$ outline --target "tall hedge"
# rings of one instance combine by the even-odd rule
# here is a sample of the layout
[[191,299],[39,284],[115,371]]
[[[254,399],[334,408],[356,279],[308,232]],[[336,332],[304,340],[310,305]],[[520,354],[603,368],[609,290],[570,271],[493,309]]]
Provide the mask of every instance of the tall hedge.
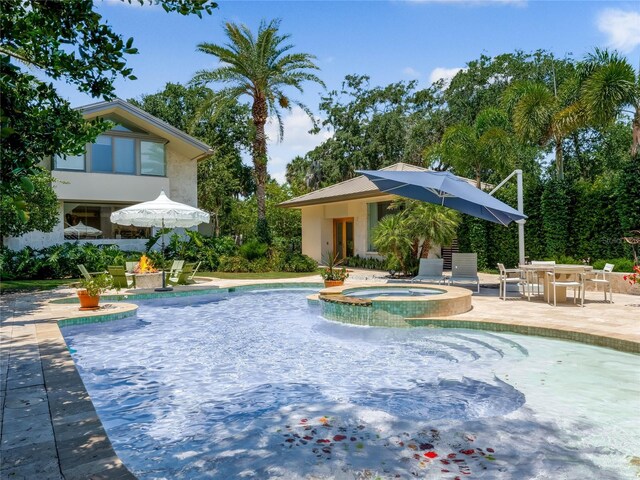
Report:
[[568,255],[569,237],[570,213],[569,209],[570,203],[569,189],[565,181],[556,177],[552,177],[546,182],[541,201],[541,210],[543,221],[542,223],[546,249],[546,256],[553,258]]

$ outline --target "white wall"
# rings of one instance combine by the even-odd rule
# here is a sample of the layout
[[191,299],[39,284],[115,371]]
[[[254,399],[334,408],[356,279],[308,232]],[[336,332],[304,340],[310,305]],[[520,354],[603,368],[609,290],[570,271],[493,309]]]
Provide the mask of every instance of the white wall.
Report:
[[107,203],[119,202],[136,203],[155,199],[163,189],[169,195],[171,178],[167,177],[139,176],[133,175],[76,172],[60,171],[53,170],[52,174],[58,181],[54,183],[54,189],[59,200],[69,200],[86,202]]

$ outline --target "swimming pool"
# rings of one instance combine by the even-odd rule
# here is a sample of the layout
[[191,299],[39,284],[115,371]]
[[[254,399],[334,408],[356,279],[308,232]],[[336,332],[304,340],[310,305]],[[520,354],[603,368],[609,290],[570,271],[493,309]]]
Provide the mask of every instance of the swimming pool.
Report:
[[518,478],[567,478],[632,479],[637,472],[635,447],[640,444],[637,421],[640,393],[639,356],[580,344],[518,335],[447,329],[358,327],[327,321],[306,300],[307,290],[288,290],[141,302],[137,318],[63,328],[63,332],[86,386],[118,455],[140,479],[323,478],[459,478],[513,479]]

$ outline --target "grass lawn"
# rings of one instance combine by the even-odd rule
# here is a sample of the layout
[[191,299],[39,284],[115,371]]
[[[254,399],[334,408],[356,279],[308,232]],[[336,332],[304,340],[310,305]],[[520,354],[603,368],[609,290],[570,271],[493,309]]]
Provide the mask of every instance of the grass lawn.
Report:
[[303,273],[295,272],[275,272],[253,273],[238,273],[216,272],[198,272],[195,276],[209,277],[223,279],[241,280],[242,279],[282,279],[302,277],[313,276],[319,274],[320,270],[319,269],[313,272],[307,272]]
[[22,291],[47,290],[81,281],[78,279],[49,279],[45,280],[4,280],[0,281],[0,293],[12,293]]

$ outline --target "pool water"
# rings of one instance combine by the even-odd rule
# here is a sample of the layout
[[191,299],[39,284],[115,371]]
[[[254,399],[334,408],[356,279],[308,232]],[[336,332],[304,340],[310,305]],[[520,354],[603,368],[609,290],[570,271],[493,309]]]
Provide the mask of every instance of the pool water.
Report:
[[451,329],[358,327],[327,321],[306,300],[309,291],[287,290],[141,302],[137,317],[112,322],[62,328],[85,384],[118,455],[140,479],[326,478],[541,479],[633,479],[638,473],[640,436],[637,414],[640,405],[639,356],[580,344],[523,336]]
[[405,297],[428,296],[442,294],[442,290],[423,288],[410,288],[402,287],[392,288],[389,287],[385,288],[360,288],[352,290],[344,290],[343,295],[351,297],[365,298],[386,297]]

